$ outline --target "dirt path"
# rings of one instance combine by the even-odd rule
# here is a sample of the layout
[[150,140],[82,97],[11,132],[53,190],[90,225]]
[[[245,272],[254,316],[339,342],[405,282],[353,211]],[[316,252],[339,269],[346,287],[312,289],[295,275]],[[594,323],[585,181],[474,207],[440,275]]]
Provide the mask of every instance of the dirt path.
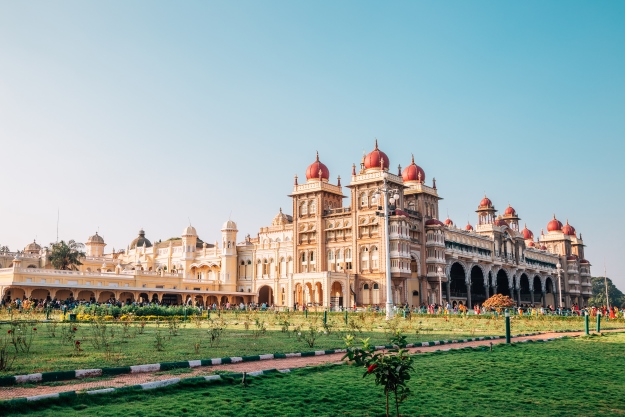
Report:
[[[0,388],[0,400],[4,400],[71,391],[80,391],[107,388],[116,388],[177,377],[184,378],[211,374],[218,370],[225,370],[233,372],[250,372],[275,368],[280,369],[291,369],[337,362],[341,360],[343,353],[309,357],[294,357],[283,359],[276,359],[192,368],[189,372],[172,375],[172,373],[148,373],[126,374],[89,382],[83,382],[79,380],[63,381],[54,386],[44,385],[25,387],[20,386],[4,387]],[[498,344],[505,343],[505,338],[495,340],[489,340],[414,348],[408,349],[412,353],[421,353],[454,348],[471,347],[489,345],[489,343]],[[583,332],[560,333],[551,332],[532,336],[527,336],[514,338],[515,343],[526,340],[546,339],[565,336],[580,336]]]

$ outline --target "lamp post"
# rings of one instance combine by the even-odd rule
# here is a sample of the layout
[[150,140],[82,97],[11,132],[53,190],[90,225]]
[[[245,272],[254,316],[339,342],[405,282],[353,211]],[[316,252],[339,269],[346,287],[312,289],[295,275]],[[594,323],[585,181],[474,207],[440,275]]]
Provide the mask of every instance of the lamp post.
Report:
[[390,240],[388,222],[389,224],[389,203],[392,204],[399,200],[399,194],[397,193],[397,189],[390,189],[387,180],[387,174],[385,172],[383,178],[383,186],[377,189],[374,195],[375,201],[379,201],[381,195],[383,195],[383,200],[384,212],[377,214],[383,216],[384,220],[384,225],[386,260],[386,285],[387,289],[386,302],[386,319],[389,320],[392,318],[392,309],[393,305],[392,296],[392,283],[390,265]]
[[439,280],[439,304],[441,307],[443,302],[442,295],[442,273],[443,271],[441,267],[439,266],[437,269],[437,273]]
[[557,270],[559,285],[559,290],[560,308],[562,314],[563,304],[562,293],[561,276],[561,272],[563,272],[561,268],[562,265],[558,262],[556,266]]

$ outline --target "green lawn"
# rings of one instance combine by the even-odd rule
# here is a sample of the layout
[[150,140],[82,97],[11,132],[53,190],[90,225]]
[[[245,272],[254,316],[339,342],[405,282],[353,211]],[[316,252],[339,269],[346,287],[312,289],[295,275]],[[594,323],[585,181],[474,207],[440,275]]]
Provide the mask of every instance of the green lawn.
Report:
[[[605,336],[560,340],[551,342],[495,346],[493,352],[485,350],[443,352],[416,356],[414,377],[409,382],[413,395],[400,407],[404,416],[605,416],[625,414],[625,398],[622,394],[625,381],[625,357],[622,353],[625,346],[625,334],[609,334]],[[184,416],[257,417],[382,416],[384,411],[383,393],[370,378],[362,378],[363,369],[352,366],[336,366],[303,369],[295,372],[255,378],[247,389],[236,383],[192,384],[151,391],[119,393],[100,396],[80,396],[60,401],[19,405],[21,413],[40,416],[77,415],[106,416]],[[0,414],[16,411],[0,408]]]
[[[235,314],[231,313],[222,315],[226,328],[218,345],[210,347],[208,321],[181,323],[176,336],[171,334],[168,323],[163,321],[158,328],[154,323],[147,323],[141,333],[141,323],[137,322],[124,326],[118,322],[107,324],[106,337],[111,346],[108,353],[103,349],[92,346],[93,324],[86,322],[57,324],[54,337],[51,331],[53,325],[48,323],[24,324],[24,331],[36,326],[29,353],[19,353],[11,369],[0,372],[0,376],[52,371],[123,366],[151,363],[273,353],[286,353],[344,347],[343,336],[348,333],[356,334],[356,338],[370,337],[373,344],[387,344],[393,330],[398,329],[407,336],[408,343],[504,334],[504,318],[462,317],[454,316],[450,318],[426,316],[415,316],[411,321],[399,317],[388,324],[381,315],[369,314],[350,315],[350,325],[345,326],[343,313],[329,314],[329,329],[322,328],[322,315],[311,315],[306,319],[303,314],[280,316],[268,312],[253,315]],[[542,318],[512,317],[512,334],[551,330],[583,329],[582,318]],[[319,333],[313,347],[296,337],[295,326],[301,326],[299,332],[306,333],[315,319]],[[0,324],[0,345],[9,340],[8,330],[13,329],[9,323]],[[625,327],[623,320],[602,323],[602,328]],[[78,327],[73,339],[63,338],[63,333],[74,327]],[[255,334],[257,320],[267,329],[263,334]],[[288,332],[282,332],[280,321],[287,318],[289,322]],[[81,341],[81,352],[75,352],[73,340]],[[161,350],[156,347],[157,334],[163,338]],[[7,350],[12,353],[13,347],[9,344]]]

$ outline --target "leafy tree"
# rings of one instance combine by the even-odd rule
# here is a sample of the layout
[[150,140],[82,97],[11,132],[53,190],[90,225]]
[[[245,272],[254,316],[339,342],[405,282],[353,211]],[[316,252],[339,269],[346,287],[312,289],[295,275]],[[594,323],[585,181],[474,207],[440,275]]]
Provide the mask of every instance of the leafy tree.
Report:
[[62,240],[56,243],[51,243],[51,251],[48,256],[48,260],[55,269],[66,270],[76,270],[78,266],[83,265],[79,258],[83,258],[87,255],[82,250],[82,244],[78,243],[73,240],[69,240],[67,243]]
[[10,252],[10,251],[9,247],[4,245],[0,245],[0,253],[5,253]]
[[[593,296],[589,300],[589,306],[606,306],[605,277],[592,277],[591,279]],[[625,303],[625,295],[615,286],[610,278],[607,278],[609,301],[610,306],[617,306],[622,307]]]

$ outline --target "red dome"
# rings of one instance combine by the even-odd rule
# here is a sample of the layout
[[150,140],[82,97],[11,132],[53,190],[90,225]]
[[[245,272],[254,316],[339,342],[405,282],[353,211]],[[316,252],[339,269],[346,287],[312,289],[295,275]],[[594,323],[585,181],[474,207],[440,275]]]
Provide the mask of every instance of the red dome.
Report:
[[558,220],[556,219],[555,214],[553,218],[548,224],[547,227],[548,232],[557,231],[561,231],[563,227],[562,223]]
[[526,225],[525,225],[523,230],[522,231],[523,236],[525,240],[533,239],[534,235],[532,234],[534,233],[530,231],[532,230],[527,229]]
[[479,207],[480,208],[492,208],[493,206],[493,204],[491,200],[485,196],[480,202]]
[[468,231],[472,231],[474,230],[473,226],[469,223],[465,226],[465,230]]
[[589,261],[585,259],[581,259],[580,262],[580,264],[589,264]]
[[535,246],[535,242],[534,241],[531,241],[528,243],[528,247],[533,247]]
[[306,176],[307,180],[316,179],[318,180],[320,176],[319,171],[321,171],[321,179],[329,180],[329,171],[327,167],[319,161],[319,156],[317,152],[316,161],[309,166],[306,171]]
[[571,236],[575,236],[576,234],[575,228],[568,223],[568,219],[567,219],[566,223],[562,228],[562,232],[567,235]]
[[432,226],[436,225],[443,226],[445,225],[437,219],[430,219],[425,222],[426,227],[427,226]]
[[509,204],[504,213],[505,215],[509,215],[516,216],[516,212],[514,208],[512,208]]
[[383,167],[383,169],[389,169],[389,159],[386,154],[378,149],[377,138],[375,144],[375,149],[371,152],[365,157],[364,164],[366,169],[377,168]]
[[425,183],[425,174],[422,168],[414,163],[414,156],[412,156],[412,160],[410,165],[405,168],[402,173],[402,177],[404,182],[412,182],[417,181],[421,183]]
[[502,219],[496,219],[494,223],[495,226],[500,226],[498,227],[506,226],[508,225],[506,221]]
[[540,250],[546,251],[547,249],[548,248],[544,245],[543,244],[540,248]]
[[571,255],[566,257],[567,261],[574,261],[578,260],[578,256],[576,255]]
[[452,220],[448,217],[444,222],[445,225],[449,226],[453,226],[454,224]]

